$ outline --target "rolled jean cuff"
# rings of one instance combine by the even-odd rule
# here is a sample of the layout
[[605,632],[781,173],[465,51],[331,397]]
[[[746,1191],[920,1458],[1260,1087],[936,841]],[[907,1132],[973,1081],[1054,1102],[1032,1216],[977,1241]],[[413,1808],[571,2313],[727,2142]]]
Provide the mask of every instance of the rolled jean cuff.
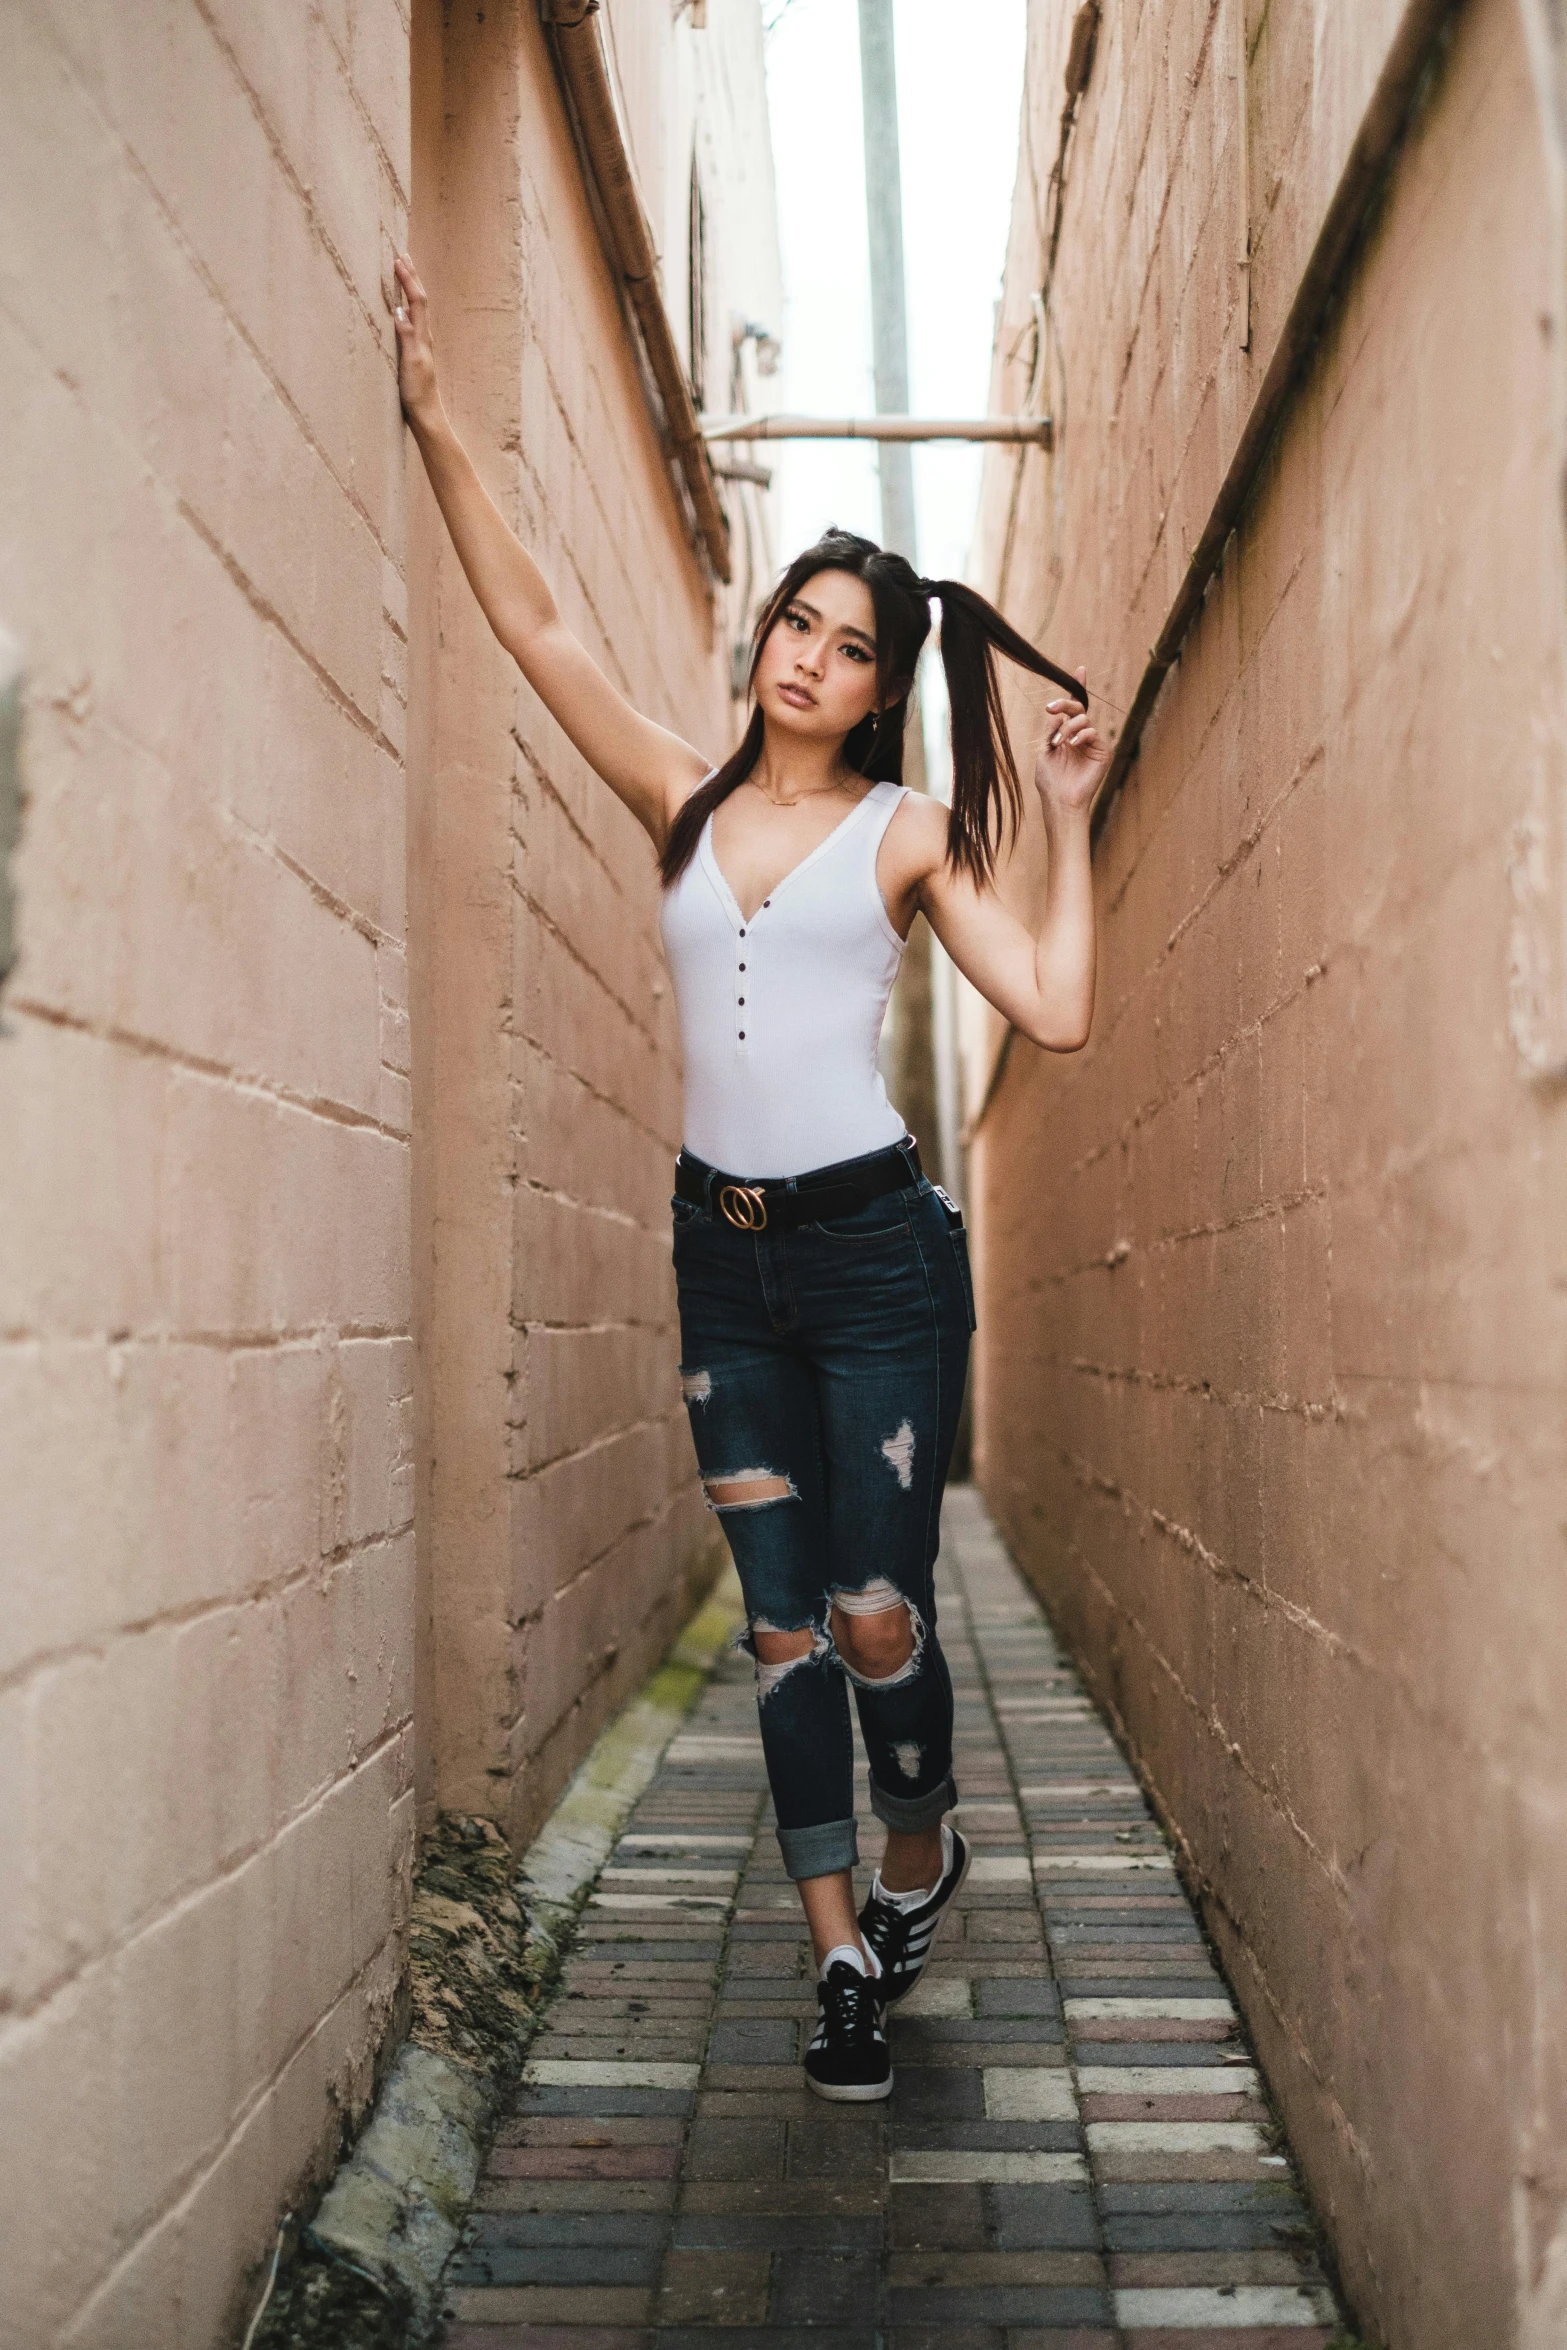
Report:
[[856,1822],[852,1816],[846,1819],[790,1828],[777,1826],[776,1833],[788,1877],[797,1881],[852,1868],[859,1859]]
[[938,1824],[945,1813],[957,1803],[958,1797],[955,1781],[950,1773],[939,1786],[924,1795],[910,1798],[888,1795],[873,1779],[870,1784],[871,1807],[874,1815],[890,1828],[901,1833],[918,1833]]

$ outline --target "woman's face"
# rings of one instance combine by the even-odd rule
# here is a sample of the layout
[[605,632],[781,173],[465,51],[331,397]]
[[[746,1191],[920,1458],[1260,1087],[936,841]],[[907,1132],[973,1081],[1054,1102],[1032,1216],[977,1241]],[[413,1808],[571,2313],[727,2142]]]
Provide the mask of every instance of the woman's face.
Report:
[[764,643],[753,686],[768,726],[792,736],[840,740],[878,705],[874,605],[866,583],[837,569],[815,574],[784,607]]

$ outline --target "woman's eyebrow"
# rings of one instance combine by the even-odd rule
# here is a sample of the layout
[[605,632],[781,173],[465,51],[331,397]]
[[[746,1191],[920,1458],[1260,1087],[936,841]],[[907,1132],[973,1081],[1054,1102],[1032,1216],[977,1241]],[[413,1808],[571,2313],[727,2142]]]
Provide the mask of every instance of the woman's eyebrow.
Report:
[[[849,624],[840,624],[841,633],[857,638],[874,652],[875,640],[873,636]],[[796,597],[791,600],[792,607],[804,612],[817,622],[822,622],[823,616],[819,610],[802,597]]]

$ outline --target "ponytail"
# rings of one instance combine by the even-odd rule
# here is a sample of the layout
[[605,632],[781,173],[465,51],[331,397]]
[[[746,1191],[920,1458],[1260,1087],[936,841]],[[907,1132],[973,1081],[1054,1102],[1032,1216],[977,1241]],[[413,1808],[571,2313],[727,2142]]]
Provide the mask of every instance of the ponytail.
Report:
[[[812,578],[829,569],[863,579],[872,596],[876,625],[878,697],[884,705],[851,729],[842,746],[846,764],[872,781],[901,781],[908,698],[921,650],[930,630],[930,599],[942,603],[941,653],[951,716],[953,788],[948,820],[948,860],[982,887],[990,881],[999,851],[1016,839],[1024,804],[994,664],[996,650],[1027,671],[1056,683],[1086,708],[1083,684],[1031,647],[988,601],[959,581],[919,579],[905,559],[849,532],[832,529],[791,563],[759,616],[753,633],[750,673],[753,682],[763,646],[786,606]],[[755,771],[766,739],[763,712],[754,706],[744,734],[731,757],[687,797],[672,823],[659,859],[662,884],[671,887],[690,862],[709,817]]]
[[940,647],[951,716],[953,778],[948,827],[948,860],[982,887],[990,881],[999,851],[1014,842],[1022,821],[1023,799],[993,655],[1000,650],[1015,664],[1058,685],[1086,708],[1088,698],[1081,682],[1034,649],[984,597],[957,580],[919,581],[920,591],[941,601],[942,615]]

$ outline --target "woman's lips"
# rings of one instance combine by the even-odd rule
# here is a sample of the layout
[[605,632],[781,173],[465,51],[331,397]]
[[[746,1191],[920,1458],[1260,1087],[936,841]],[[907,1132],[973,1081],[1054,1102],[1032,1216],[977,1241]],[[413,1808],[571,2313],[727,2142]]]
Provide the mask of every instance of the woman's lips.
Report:
[[815,698],[803,689],[785,682],[778,687],[779,696],[792,706],[803,709],[815,707]]

